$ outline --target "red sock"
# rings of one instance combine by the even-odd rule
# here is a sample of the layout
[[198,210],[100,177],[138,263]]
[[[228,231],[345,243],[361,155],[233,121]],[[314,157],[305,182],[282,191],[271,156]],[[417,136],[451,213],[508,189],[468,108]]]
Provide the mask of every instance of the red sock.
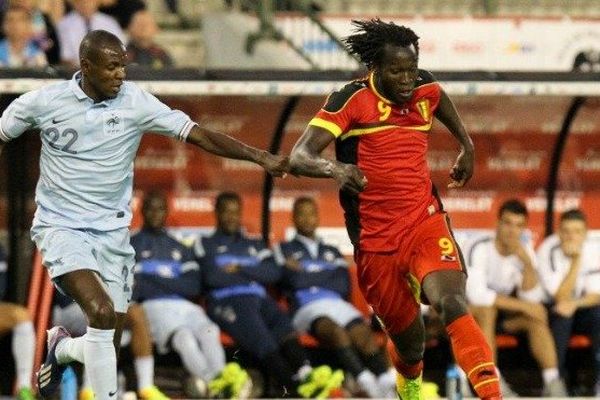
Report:
[[455,359],[459,365],[467,374],[467,376],[479,398],[483,399],[496,398],[501,398],[501,394],[498,375],[493,360],[493,356],[490,348],[478,325],[469,313],[460,317],[445,327],[450,338],[451,344]]
[[407,379],[413,379],[418,377],[422,373],[423,369],[423,362],[422,360],[416,364],[412,365],[407,364],[402,361],[398,354],[392,341],[388,340],[387,350],[393,365],[397,372]]

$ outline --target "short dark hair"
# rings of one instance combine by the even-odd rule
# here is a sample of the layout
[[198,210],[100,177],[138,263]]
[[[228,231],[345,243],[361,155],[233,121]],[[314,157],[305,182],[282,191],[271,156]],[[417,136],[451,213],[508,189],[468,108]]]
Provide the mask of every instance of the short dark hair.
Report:
[[146,210],[149,205],[151,201],[158,198],[158,199],[166,201],[168,199],[167,198],[166,194],[162,191],[157,190],[153,190],[145,194],[142,204],[142,211]]
[[79,59],[88,59],[92,61],[96,61],[100,50],[106,47],[116,47],[124,45],[119,38],[114,34],[104,30],[93,30],[86,34],[86,36],[81,41],[79,49]]
[[527,218],[528,216],[528,211],[524,203],[517,199],[511,199],[504,202],[500,207],[498,213],[498,218],[499,220],[504,212],[509,212],[514,214],[523,215]]
[[308,203],[314,204],[316,207],[316,202],[313,197],[305,196],[301,196],[297,198],[296,198],[293,204],[293,214],[295,214],[300,206],[303,204]]
[[587,220],[585,214],[579,209],[571,209],[562,213],[560,217],[560,223],[570,220],[577,220],[581,221],[585,224],[587,224]]
[[218,194],[215,200],[215,212],[219,212],[223,209],[225,202],[230,201],[234,201],[240,204],[241,204],[241,198],[239,194],[235,192],[229,191],[225,191]]
[[387,44],[405,47],[413,45],[417,56],[419,55],[418,37],[413,30],[407,27],[397,25],[392,22],[386,23],[377,18],[369,20],[353,20],[352,23],[356,28],[355,33],[347,37],[343,40],[349,52],[354,55],[358,56],[361,61],[370,69],[372,69],[379,64],[385,47]]

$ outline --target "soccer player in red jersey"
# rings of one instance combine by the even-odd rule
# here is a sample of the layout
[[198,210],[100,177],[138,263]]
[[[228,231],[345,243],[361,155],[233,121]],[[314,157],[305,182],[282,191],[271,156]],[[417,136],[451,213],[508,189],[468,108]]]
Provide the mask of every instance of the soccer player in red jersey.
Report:
[[[354,81],[329,96],[324,106],[310,122],[306,130],[292,150],[291,161],[292,174],[333,179],[338,183],[348,231],[354,245],[360,288],[396,347],[392,357],[398,373],[397,390],[402,400],[422,400],[421,387],[425,332],[418,302],[429,302],[440,315],[446,327],[456,360],[466,373],[478,396],[483,399],[499,399],[501,395],[497,373],[490,348],[477,324],[468,312],[465,297],[466,276],[460,251],[453,237],[448,218],[431,180],[426,158],[428,136],[434,116],[445,125],[460,144],[461,150],[450,172],[449,188],[460,188],[472,177],[474,162],[474,147],[453,104],[429,71],[418,69],[418,36],[408,28],[375,20],[353,21],[358,30],[344,40],[349,51],[359,57],[370,71],[365,79]],[[323,158],[321,152],[335,139],[337,161]]]

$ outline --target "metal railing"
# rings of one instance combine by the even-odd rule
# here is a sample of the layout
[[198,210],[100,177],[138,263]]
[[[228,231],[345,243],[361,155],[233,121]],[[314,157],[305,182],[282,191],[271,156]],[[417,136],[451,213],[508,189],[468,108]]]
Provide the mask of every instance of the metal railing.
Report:
[[[275,18],[276,4],[274,0],[261,0],[257,1],[246,1],[245,6],[254,6],[260,22],[259,30],[248,35],[246,42],[246,52],[252,53],[257,43],[262,40],[274,40],[284,42],[309,64],[313,70],[329,69],[357,69],[359,65],[358,61],[346,51],[344,45],[340,40],[321,20],[317,11],[312,6],[311,2],[306,0],[287,0],[286,5],[299,13],[281,15]],[[299,16],[306,17],[299,21]]]

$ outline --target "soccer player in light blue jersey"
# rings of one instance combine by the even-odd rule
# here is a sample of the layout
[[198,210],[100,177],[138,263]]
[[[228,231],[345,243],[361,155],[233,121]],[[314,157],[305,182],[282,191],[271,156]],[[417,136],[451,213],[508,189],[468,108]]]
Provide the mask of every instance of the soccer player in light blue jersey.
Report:
[[117,351],[133,283],[134,251],[129,242],[130,202],[132,193],[133,163],[143,132],[150,131],[188,142],[213,154],[255,162],[275,176],[282,176],[287,170],[287,159],[246,145],[226,135],[197,126],[184,112],[171,109],[133,83],[125,81],[126,52],[123,43],[115,35],[98,29],[86,35],[80,46],[80,69],[70,81],[53,84],[24,94],[10,104],[0,119],[0,146],[30,129],[40,129],[42,142],[40,162],[40,177],[36,191],[36,211],[31,232],[54,284],[77,302],[87,316],[88,324],[86,335],[73,339],[63,327],[54,327],[48,331],[48,354],[38,374],[38,383],[41,395],[47,397],[57,389],[67,364],[76,360],[84,364],[97,400],[114,399],[117,392]]

